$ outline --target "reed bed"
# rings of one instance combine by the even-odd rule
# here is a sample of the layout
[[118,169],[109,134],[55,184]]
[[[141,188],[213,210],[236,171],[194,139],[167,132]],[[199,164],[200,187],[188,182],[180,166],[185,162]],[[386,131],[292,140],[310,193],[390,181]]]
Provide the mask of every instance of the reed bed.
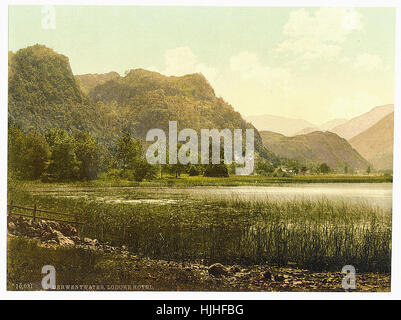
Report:
[[212,199],[194,199],[162,204],[142,203],[133,204],[121,203],[109,203],[86,198],[72,198],[55,197],[51,194],[33,194],[22,188],[9,188],[9,196],[16,204],[29,205],[35,203],[42,208],[67,212],[76,212],[86,217],[87,223],[81,233],[85,236],[109,242],[114,245],[126,245],[132,253],[142,256],[166,260],[249,265],[256,264],[272,264],[280,266],[292,265],[316,271],[339,270],[345,265],[354,265],[359,272],[390,272],[391,264],[391,210],[360,204],[353,204],[342,201],[331,201],[323,198],[318,200],[262,200],[246,201],[236,198],[220,200]]

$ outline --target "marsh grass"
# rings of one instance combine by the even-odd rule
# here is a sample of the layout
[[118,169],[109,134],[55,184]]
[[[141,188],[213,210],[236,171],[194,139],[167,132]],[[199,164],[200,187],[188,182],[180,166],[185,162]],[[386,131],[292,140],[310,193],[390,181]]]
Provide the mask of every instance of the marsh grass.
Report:
[[391,210],[379,208],[364,204],[355,204],[339,201],[331,201],[323,198],[319,200],[262,200],[244,201],[238,198],[224,199],[194,199],[165,204],[139,203],[134,205],[125,203],[109,203],[86,198],[55,197],[51,194],[32,194],[23,187],[9,188],[9,196],[19,205],[31,205],[35,203],[41,208],[70,212],[76,212],[86,217],[87,223],[82,231],[83,235],[109,242],[114,245],[126,245],[132,253],[152,258],[179,261],[199,261],[205,263],[221,262],[227,264],[241,264],[246,265],[267,263],[282,266],[290,264],[316,271],[331,270],[340,270],[345,265],[354,265],[358,271],[381,272],[390,272],[391,260]]

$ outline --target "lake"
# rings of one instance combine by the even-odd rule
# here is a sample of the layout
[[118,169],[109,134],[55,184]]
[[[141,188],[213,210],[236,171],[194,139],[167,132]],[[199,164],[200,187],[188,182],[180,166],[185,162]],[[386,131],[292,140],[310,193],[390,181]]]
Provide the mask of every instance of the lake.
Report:
[[160,205],[182,201],[191,201],[191,199],[230,199],[230,198],[250,201],[267,199],[278,200],[295,200],[308,199],[317,200],[323,198],[354,203],[362,203],[386,209],[392,209],[392,183],[314,183],[312,184],[288,184],[265,186],[210,187],[206,186],[198,187],[93,187],[89,188],[75,187],[62,188],[58,187],[50,189],[46,188],[35,192],[41,194],[51,194],[57,197],[82,198],[115,203],[125,203],[134,205],[141,203],[160,204]]
[[392,207],[392,183],[354,183],[350,184],[344,183],[323,183],[321,184],[315,183],[313,184],[296,184],[275,186],[223,187],[202,187],[180,188],[154,188],[154,191],[166,194],[183,195],[198,198],[237,198],[243,200],[254,200],[269,199],[280,200],[305,199],[313,199],[326,198],[332,200],[338,200],[356,203],[365,203],[387,209]]

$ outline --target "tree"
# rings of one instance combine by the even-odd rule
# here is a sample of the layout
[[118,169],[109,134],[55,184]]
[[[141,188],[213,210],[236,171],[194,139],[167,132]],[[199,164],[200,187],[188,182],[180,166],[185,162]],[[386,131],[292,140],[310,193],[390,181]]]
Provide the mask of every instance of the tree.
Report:
[[322,163],[319,167],[319,172],[325,174],[329,173],[331,170],[329,166],[328,167],[327,163]]
[[50,153],[49,146],[43,136],[38,131],[32,130],[25,134],[17,127],[13,126],[9,128],[8,137],[8,161],[10,171],[14,173],[17,178],[28,179],[37,179],[41,177],[49,162]]
[[149,180],[154,179],[157,175],[157,166],[152,165],[147,162],[145,158],[140,158],[138,162],[135,163],[135,166],[133,170],[133,175],[135,180],[137,181],[141,181],[145,179]]
[[65,180],[73,180],[79,178],[79,162],[77,159],[75,152],[75,145],[74,140],[68,135],[66,131],[59,129],[52,129],[46,131],[45,136],[46,140],[50,146],[51,152],[50,164],[49,164],[47,172],[47,178],[51,180],[56,180],[60,181]]
[[207,164],[203,175],[206,177],[229,177],[227,166],[224,164]]
[[[215,164],[211,163],[205,165],[205,170],[204,168],[203,176],[208,177],[229,177],[229,174],[228,169],[225,163],[224,162],[224,150],[223,146],[220,146],[220,159],[219,163]],[[209,143],[209,155],[212,155],[212,145],[213,144]]]
[[261,157],[258,157],[256,161],[255,168],[255,172],[260,175],[268,175],[273,173],[275,169],[273,165],[268,161],[265,159]]
[[8,130],[8,169],[13,173],[14,173],[17,178],[22,178],[24,170],[24,141],[25,139],[24,134],[20,128],[16,126],[11,126]]
[[366,171],[368,175],[371,173],[371,168],[369,165]]
[[40,178],[49,163],[50,153],[49,146],[44,138],[38,131],[32,130],[28,132],[25,138],[24,145],[24,176],[29,179],[36,179]]
[[349,170],[347,165],[345,165],[344,169],[344,173],[347,174],[348,174]]
[[131,138],[130,134],[126,132],[123,137],[118,140],[116,157],[119,162],[120,166],[123,170],[131,169],[132,170],[135,166],[135,162],[141,157],[142,149],[141,145],[139,140],[135,140]]
[[79,167],[78,178],[82,180],[85,179],[91,180],[97,178],[99,168],[100,160],[100,147],[96,140],[93,139],[90,134],[85,132],[76,131],[73,136],[75,147],[75,152],[77,160],[79,163]]
[[153,179],[157,174],[157,166],[153,166],[148,163],[144,156],[142,144],[140,140],[131,138],[130,133],[125,133],[122,138],[118,140],[116,157],[120,164],[121,168],[125,171],[131,171],[133,178],[137,181],[141,181],[144,179]]
[[191,165],[189,168],[188,172],[189,176],[199,176],[200,172],[198,168],[194,165]]

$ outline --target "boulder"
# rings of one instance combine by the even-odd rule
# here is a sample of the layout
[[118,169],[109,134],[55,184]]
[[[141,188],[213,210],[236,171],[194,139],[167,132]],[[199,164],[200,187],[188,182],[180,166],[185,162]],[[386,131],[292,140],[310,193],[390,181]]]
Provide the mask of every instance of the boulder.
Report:
[[56,241],[62,246],[71,246],[75,245],[74,241],[67,237],[63,235],[60,231],[56,230],[53,230],[54,234],[56,234]]
[[208,268],[209,275],[210,274],[216,277],[219,277],[227,275],[229,272],[229,271],[226,267],[219,263],[216,263],[212,265]]
[[266,271],[262,273],[262,276],[264,280],[268,280],[269,281],[274,280],[274,278],[273,274],[269,271]]

